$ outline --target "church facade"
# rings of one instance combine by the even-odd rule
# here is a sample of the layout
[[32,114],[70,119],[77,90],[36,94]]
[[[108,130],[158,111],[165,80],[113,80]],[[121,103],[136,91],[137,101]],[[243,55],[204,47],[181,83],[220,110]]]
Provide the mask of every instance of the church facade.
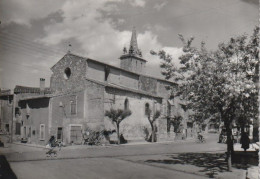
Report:
[[[152,110],[152,114],[158,109],[162,114],[156,122],[157,130],[157,141],[166,140],[174,140],[174,134],[173,129],[169,128],[171,119],[178,115],[184,116],[183,125],[184,129],[187,129],[186,113],[179,105],[178,99],[170,99],[170,93],[166,88],[169,86],[178,86],[175,83],[162,79],[149,76],[145,74],[147,60],[143,59],[141,52],[138,48],[136,33],[133,29],[129,50],[124,49],[124,53],[120,58],[120,67],[113,66],[96,60],[76,55],[69,52],[51,68],[52,72],[48,93],[40,92],[36,95],[20,95],[18,105],[20,110],[22,123],[21,130],[21,137],[28,139],[32,143],[45,145],[51,135],[59,139],[68,144],[73,143],[81,143],[83,134],[89,129],[96,130],[114,130],[115,126],[105,115],[105,111],[112,108],[117,109],[129,109],[133,114],[120,123],[120,132],[127,141],[141,141],[145,139],[146,135],[145,130],[151,130],[149,122],[145,113],[145,108],[148,107]],[[16,90],[18,95],[20,90]]]

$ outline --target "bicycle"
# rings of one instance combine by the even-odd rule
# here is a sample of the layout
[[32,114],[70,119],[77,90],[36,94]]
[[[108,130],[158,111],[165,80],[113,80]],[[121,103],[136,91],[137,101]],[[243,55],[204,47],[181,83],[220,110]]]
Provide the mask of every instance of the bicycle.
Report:
[[63,142],[57,141],[53,142],[55,143],[49,144],[48,144],[50,148],[49,149],[46,153],[46,157],[57,157],[57,150],[55,150],[56,146],[59,150],[60,151],[61,151],[62,143]]

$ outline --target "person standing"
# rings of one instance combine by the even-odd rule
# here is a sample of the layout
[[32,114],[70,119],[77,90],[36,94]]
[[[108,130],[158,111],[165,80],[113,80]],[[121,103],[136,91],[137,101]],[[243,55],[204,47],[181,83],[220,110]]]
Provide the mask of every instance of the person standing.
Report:
[[249,149],[249,146],[250,140],[246,132],[242,132],[241,140],[240,143],[242,144],[241,148],[243,148],[245,152],[247,151],[245,150]]

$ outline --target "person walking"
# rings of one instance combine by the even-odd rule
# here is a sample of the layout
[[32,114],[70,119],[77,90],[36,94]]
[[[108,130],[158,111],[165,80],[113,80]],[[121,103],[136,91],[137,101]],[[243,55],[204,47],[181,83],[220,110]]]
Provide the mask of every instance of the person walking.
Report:
[[55,137],[53,136],[51,136],[48,142],[48,143],[50,146],[51,147],[55,147]]

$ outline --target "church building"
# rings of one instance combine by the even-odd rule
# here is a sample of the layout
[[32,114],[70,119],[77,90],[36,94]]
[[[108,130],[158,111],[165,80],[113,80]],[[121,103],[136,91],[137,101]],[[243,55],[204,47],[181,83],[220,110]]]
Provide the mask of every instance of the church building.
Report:
[[[152,111],[152,115],[157,109],[162,113],[156,122],[157,130],[157,141],[168,140],[174,140],[174,132],[169,126],[172,118],[177,115],[185,116],[185,111],[181,108],[176,100],[170,99],[170,93],[166,88],[169,86],[178,86],[174,82],[146,75],[146,64],[150,60],[143,59],[141,51],[138,47],[136,30],[133,28],[129,49],[124,48],[123,55],[120,56],[120,67],[115,66],[96,60],[87,57],[83,57],[69,52],[54,65],[51,67],[52,73],[50,81],[50,86],[47,93],[40,90],[37,95],[21,95],[21,86],[15,89],[16,94],[20,95],[18,103],[21,115],[21,137],[27,139],[32,143],[43,145],[47,143],[50,136],[54,136],[67,144],[75,143],[79,145],[82,141],[82,136],[88,129],[97,130],[115,130],[115,126],[105,115],[105,111],[112,108],[117,109],[128,109],[132,111],[132,115],[128,117],[120,123],[120,132],[127,141],[144,141],[146,136],[145,130],[152,131],[149,122],[145,114],[145,110],[148,106]],[[40,84],[45,90],[44,79],[41,79]],[[187,130],[186,122],[184,116],[183,126]]]

